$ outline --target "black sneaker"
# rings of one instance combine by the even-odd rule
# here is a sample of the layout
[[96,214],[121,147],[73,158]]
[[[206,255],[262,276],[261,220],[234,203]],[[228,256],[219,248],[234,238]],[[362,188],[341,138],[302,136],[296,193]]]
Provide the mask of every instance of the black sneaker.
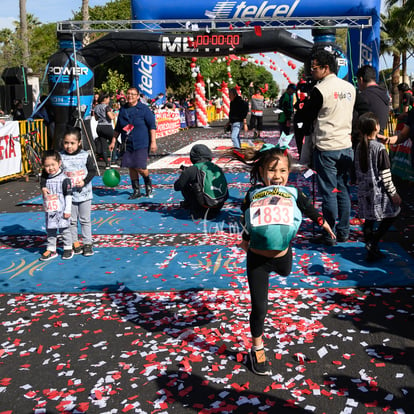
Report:
[[379,260],[385,257],[385,256],[380,250],[377,244],[376,244],[369,242],[365,245],[367,252],[366,260],[370,262],[378,261]]
[[349,238],[348,236],[341,235],[337,235],[336,241],[342,243],[342,242],[346,242],[350,239]]
[[180,201],[180,208],[187,209],[191,208],[190,207],[190,203],[186,201]]
[[41,255],[42,256],[38,259],[41,261],[48,261],[53,259],[57,257],[58,256],[56,252],[54,250],[54,252],[47,250]]
[[264,348],[263,348],[256,351],[254,351],[250,349],[249,353],[252,371],[256,374],[265,376],[266,375],[272,375],[272,372],[270,368],[269,363],[266,358],[265,352]]
[[73,253],[76,255],[82,254],[83,250],[82,246],[81,245],[78,241],[77,241],[73,243]]
[[65,260],[69,260],[69,259],[73,258],[74,254],[73,250],[71,249],[65,249],[62,255],[62,259]]
[[323,244],[327,246],[335,246],[336,244],[336,243],[335,239],[332,239],[325,236],[321,234],[310,238],[309,241],[314,244]]
[[86,256],[90,256],[94,255],[93,246],[90,244],[85,244],[83,247],[83,255]]

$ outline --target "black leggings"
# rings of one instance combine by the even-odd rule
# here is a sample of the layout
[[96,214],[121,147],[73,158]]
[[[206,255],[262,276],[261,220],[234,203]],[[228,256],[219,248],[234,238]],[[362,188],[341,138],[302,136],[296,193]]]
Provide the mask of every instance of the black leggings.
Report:
[[263,128],[263,116],[261,116],[251,115],[250,119],[249,128],[251,129],[255,129],[255,128],[259,131],[261,131]]
[[374,232],[374,226],[377,221],[371,220],[365,220],[363,228],[364,237],[366,243],[370,242],[376,245],[381,239],[388,231],[397,217],[389,217],[383,219],[379,224],[378,229]]
[[101,140],[102,152],[102,154],[101,154],[105,161],[110,160],[111,153],[110,153],[109,149],[109,145],[111,142],[114,134],[114,130],[112,126],[113,125],[107,124],[98,124],[96,130],[98,136]]
[[282,276],[288,276],[292,268],[292,249],[290,245],[287,252],[284,256],[276,258],[269,258],[253,253],[250,249],[247,253],[246,263],[248,282],[250,291],[251,301],[250,328],[252,336],[256,338],[262,336],[264,329],[264,323],[268,308],[269,272],[274,272]]

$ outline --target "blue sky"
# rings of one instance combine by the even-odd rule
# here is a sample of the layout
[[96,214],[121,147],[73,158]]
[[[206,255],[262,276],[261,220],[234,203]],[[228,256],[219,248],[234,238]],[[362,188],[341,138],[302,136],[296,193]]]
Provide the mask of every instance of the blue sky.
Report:
[[[41,23],[48,23],[72,19],[73,13],[79,11],[81,7],[81,0],[26,0],[26,4],[27,12],[36,16]],[[19,0],[0,0],[0,28],[13,27],[11,22],[19,20]],[[294,70],[286,63],[290,60],[294,62],[299,69],[303,64],[278,54],[267,54],[267,58],[257,57],[258,61],[263,60],[265,67],[270,64],[269,59],[272,59],[280,69],[287,73],[293,82],[297,82],[297,70]],[[268,68],[282,89],[286,88],[288,82],[280,71],[275,71]],[[89,0],[90,7],[107,4],[110,0]],[[380,63],[381,69],[391,66],[391,58],[385,60],[381,56]],[[408,74],[414,74],[414,58],[409,58]],[[304,31],[298,31],[298,36],[311,40],[310,32]]]
[[[72,19],[73,15],[73,11],[79,11],[81,7],[82,1],[80,0],[26,0],[26,6],[27,12],[36,16],[41,23],[48,23]],[[0,28],[8,27],[12,27],[12,22],[19,19],[19,0],[0,0]],[[108,0],[89,0],[90,7],[107,4]]]

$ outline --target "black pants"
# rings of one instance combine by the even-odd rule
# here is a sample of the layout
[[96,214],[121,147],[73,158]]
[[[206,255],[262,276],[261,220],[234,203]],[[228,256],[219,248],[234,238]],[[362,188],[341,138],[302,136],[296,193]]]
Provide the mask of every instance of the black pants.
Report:
[[376,231],[374,231],[374,226],[377,221],[371,220],[365,220],[363,228],[364,238],[366,243],[370,243],[377,244],[381,239],[388,231],[391,226],[397,217],[388,217],[390,218],[385,218],[380,222],[378,227]]
[[249,124],[249,128],[252,130],[253,129],[257,129],[257,131],[261,131],[262,130],[263,122],[263,116],[261,116],[251,115]]
[[299,127],[298,124],[298,123],[295,118],[294,127],[294,132],[295,140],[298,151],[299,157],[300,157],[302,149],[304,136],[305,136],[305,130],[303,127]]
[[264,323],[268,308],[269,272],[274,272],[282,276],[288,276],[292,268],[292,249],[290,245],[287,252],[284,256],[276,258],[268,258],[254,253],[249,250],[247,253],[247,262],[246,262],[248,282],[250,291],[251,301],[250,327],[252,336],[256,338],[262,336],[264,329]]
[[109,149],[109,145],[111,142],[114,134],[114,130],[112,125],[106,124],[102,125],[98,123],[96,130],[98,135],[97,142],[97,153],[103,157],[106,162],[110,162],[111,155]]
[[280,133],[281,135],[283,131],[286,134],[284,135],[289,135],[290,133],[290,124],[288,127],[288,123],[287,121],[285,122],[279,122],[279,127]]
[[201,205],[198,201],[196,195],[196,191],[193,189],[191,184],[181,190],[184,200],[185,208],[189,210],[193,217],[197,219],[202,218],[212,219],[218,216],[224,204],[224,201],[215,207],[213,208],[207,208]]

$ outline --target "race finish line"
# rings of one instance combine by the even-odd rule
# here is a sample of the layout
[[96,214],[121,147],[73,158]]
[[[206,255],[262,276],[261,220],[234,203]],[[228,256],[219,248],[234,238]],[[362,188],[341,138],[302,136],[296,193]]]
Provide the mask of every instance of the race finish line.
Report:
[[[152,170],[163,169],[179,169],[182,164],[187,167],[192,165],[189,155],[192,147],[197,144],[205,144],[213,153],[213,159],[212,161],[221,167],[226,169],[233,168],[238,169],[243,168],[243,164],[237,160],[233,160],[223,154],[232,148],[232,142],[230,138],[226,139],[199,140],[186,146],[175,152],[166,156],[161,159],[149,164],[148,165],[148,169]],[[261,146],[262,142],[253,145],[257,146],[257,145]],[[249,143],[243,143],[242,146],[243,146]]]

